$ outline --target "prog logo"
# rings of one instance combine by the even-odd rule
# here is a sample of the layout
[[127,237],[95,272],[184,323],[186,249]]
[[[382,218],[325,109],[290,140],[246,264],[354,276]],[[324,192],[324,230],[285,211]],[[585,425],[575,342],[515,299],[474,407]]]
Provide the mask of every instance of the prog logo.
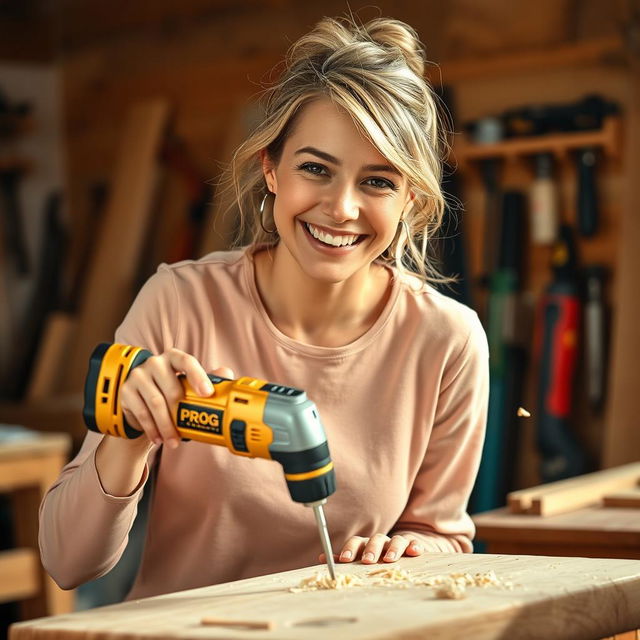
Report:
[[203,431],[220,435],[222,433],[223,411],[217,409],[184,403],[180,403],[178,407],[178,426]]

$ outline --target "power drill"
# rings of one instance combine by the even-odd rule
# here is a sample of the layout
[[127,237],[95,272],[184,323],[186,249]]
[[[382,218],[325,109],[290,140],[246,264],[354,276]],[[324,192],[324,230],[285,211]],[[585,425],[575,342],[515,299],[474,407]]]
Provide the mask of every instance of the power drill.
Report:
[[[183,374],[179,378],[184,390],[184,396],[171,411],[174,424],[183,439],[224,446],[235,455],[275,460],[283,466],[286,482],[292,499],[313,508],[330,575],[335,580],[335,565],[323,507],[328,497],[335,492],[335,474],[325,433],[316,407],[303,390],[248,377],[232,380],[214,375],[207,376],[216,390],[211,397],[201,397],[192,388]],[[120,390],[130,372],[153,355],[143,348],[119,344],[100,343],[93,351],[85,384],[83,416],[87,428],[98,433],[132,439],[143,434],[127,423],[118,400]]]

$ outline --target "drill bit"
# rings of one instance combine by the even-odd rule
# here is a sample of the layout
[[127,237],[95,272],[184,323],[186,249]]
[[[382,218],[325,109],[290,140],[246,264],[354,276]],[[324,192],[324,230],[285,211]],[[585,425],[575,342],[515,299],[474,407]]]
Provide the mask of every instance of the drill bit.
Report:
[[327,565],[331,579],[336,580],[335,566],[330,538],[328,532],[327,525],[323,509],[323,505],[326,503],[326,499],[325,499],[305,505],[313,507],[314,514],[318,528],[322,545],[326,558]]

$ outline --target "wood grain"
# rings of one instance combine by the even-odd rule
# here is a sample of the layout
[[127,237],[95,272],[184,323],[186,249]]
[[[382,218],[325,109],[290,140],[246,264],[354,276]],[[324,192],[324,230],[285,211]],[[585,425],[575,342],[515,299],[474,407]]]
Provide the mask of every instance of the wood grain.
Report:
[[603,496],[603,506],[607,507],[626,508],[640,508],[640,487],[635,487],[635,488]]
[[[467,638],[471,629],[474,640],[498,638],[538,638],[567,640],[605,637],[640,627],[640,561],[456,554],[442,553],[415,559],[403,558],[397,565],[423,577],[460,572],[476,573],[494,570],[499,578],[512,581],[512,590],[493,587],[468,589],[466,598],[461,600],[439,600],[430,587],[399,588],[366,586],[347,591],[324,591],[291,593],[287,590],[313,574],[316,568],[309,568],[155,597],[77,613],[16,624],[10,630],[10,640],[90,640],[109,640],[147,638],[254,638],[293,639],[378,640]],[[265,631],[200,627],[200,620],[207,616],[274,622],[274,631]],[[361,575],[364,580],[371,567],[350,564],[337,570]]]
[[513,514],[504,508],[473,516],[478,539],[490,543],[500,543],[500,553],[511,553],[516,551],[506,551],[504,544],[523,544],[518,553],[546,554],[542,551],[537,551],[541,545],[562,547],[561,551],[550,552],[545,555],[555,555],[630,558],[638,558],[640,554],[640,517],[631,509],[588,507],[579,510],[547,517],[524,514]]
[[640,479],[640,463],[632,463],[618,467],[563,480],[509,493],[507,499],[510,511],[514,513],[531,513],[537,515],[549,516],[578,509],[588,505],[597,503],[607,494],[622,489],[634,488]]

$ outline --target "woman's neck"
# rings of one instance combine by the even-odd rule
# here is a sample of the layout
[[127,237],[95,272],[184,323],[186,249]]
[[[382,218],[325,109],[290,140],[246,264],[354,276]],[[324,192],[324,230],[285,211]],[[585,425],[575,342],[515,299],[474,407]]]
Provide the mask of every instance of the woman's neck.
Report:
[[334,347],[343,346],[352,342],[365,333],[375,322],[386,305],[390,291],[390,276],[388,270],[377,264],[372,264],[366,272],[358,272],[345,281],[337,283],[321,282],[306,275],[283,247],[277,246],[272,248],[259,250],[254,254],[255,274],[257,288],[270,319],[280,331],[291,338],[304,343],[319,346]]

